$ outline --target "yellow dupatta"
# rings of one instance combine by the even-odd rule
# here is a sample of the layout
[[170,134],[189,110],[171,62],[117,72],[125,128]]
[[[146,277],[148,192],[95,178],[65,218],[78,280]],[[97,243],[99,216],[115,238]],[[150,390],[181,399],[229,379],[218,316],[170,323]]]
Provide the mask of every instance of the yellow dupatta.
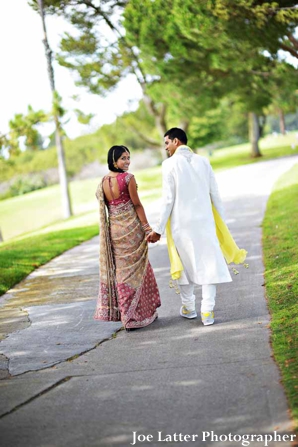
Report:
[[[245,249],[239,249],[232,236],[227,226],[221,217],[216,209],[212,203],[212,210],[215,223],[216,227],[216,232],[217,236],[220,246],[222,252],[228,264],[232,263],[239,264],[243,263],[246,258],[247,252]],[[180,278],[181,274],[184,269],[179,256],[172,236],[171,227],[171,221],[169,216],[166,226],[166,232],[168,252],[170,261],[170,271],[172,279],[176,280]],[[188,148],[191,152],[193,151],[189,148]]]

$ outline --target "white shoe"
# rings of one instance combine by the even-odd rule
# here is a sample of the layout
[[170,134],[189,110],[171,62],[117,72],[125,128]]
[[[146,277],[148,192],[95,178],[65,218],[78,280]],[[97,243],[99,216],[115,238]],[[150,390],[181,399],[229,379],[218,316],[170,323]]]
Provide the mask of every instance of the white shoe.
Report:
[[197,314],[195,310],[188,310],[186,306],[183,305],[180,309],[180,315],[185,318],[192,319],[196,318],[197,316]]
[[203,325],[210,325],[214,324],[214,312],[212,311],[210,312],[201,312],[201,317]]

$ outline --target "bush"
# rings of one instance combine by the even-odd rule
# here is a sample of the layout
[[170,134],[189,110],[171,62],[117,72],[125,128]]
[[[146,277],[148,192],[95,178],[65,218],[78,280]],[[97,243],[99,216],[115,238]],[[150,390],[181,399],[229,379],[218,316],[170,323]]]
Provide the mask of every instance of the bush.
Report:
[[47,183],[44,177],[41,173],[34,173],[34,174],[23,176],[22,175],[15,177],[11,184],[9,186],[8,190],[0,195],[0,200],[1,200],[30,192],[36,190],[46,187]]

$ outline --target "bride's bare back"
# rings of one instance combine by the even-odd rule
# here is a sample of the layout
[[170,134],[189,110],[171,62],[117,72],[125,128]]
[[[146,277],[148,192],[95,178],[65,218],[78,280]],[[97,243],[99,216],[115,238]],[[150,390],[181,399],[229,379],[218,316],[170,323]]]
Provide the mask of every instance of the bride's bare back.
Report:
[[121,194],[118,181],[116,176],[114,176],[106,175],[103,181],[103,190],[107,201],[109,202],[119,198]]

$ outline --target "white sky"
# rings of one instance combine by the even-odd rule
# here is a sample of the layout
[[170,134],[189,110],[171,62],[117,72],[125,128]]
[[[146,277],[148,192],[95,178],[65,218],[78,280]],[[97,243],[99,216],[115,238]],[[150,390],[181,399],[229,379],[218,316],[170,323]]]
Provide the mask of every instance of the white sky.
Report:
[[[25,113],[29,103],[35,110],[42,109],[48,111],[51,107],[51,94],[47,71],[46,61],[42,39],[42,28],[40,16],[35,13],[25,0],[0,0],[0,59],[1,63],[0,78],[0,133],[6,133],[8,129],[8,122],[17,113]],[[71,119],[65,127],[68,136],[72,138],[83,134],[92,132],[105,123],[110,123],[125,111],[134,108],[136,104],[135,100],[141,98],[141,90],[133,76],[122,82],[118,89],[104,98],[89,94],[86,90],[75,86],[72,72],[54,63],[56,87],[63,100],[63,106],[68,110],[78,108],[85,113],[92,113],[96,114],[89,127],[78,123],[74,115],[70,114]],[[53,51],[57,51],[60,38],[64,31],[72,29],[68,23],[59,18],[48,16],[46,22],[50,45]],[[75,102],[70,96],[77,94],[81,97],[79,102]]]

